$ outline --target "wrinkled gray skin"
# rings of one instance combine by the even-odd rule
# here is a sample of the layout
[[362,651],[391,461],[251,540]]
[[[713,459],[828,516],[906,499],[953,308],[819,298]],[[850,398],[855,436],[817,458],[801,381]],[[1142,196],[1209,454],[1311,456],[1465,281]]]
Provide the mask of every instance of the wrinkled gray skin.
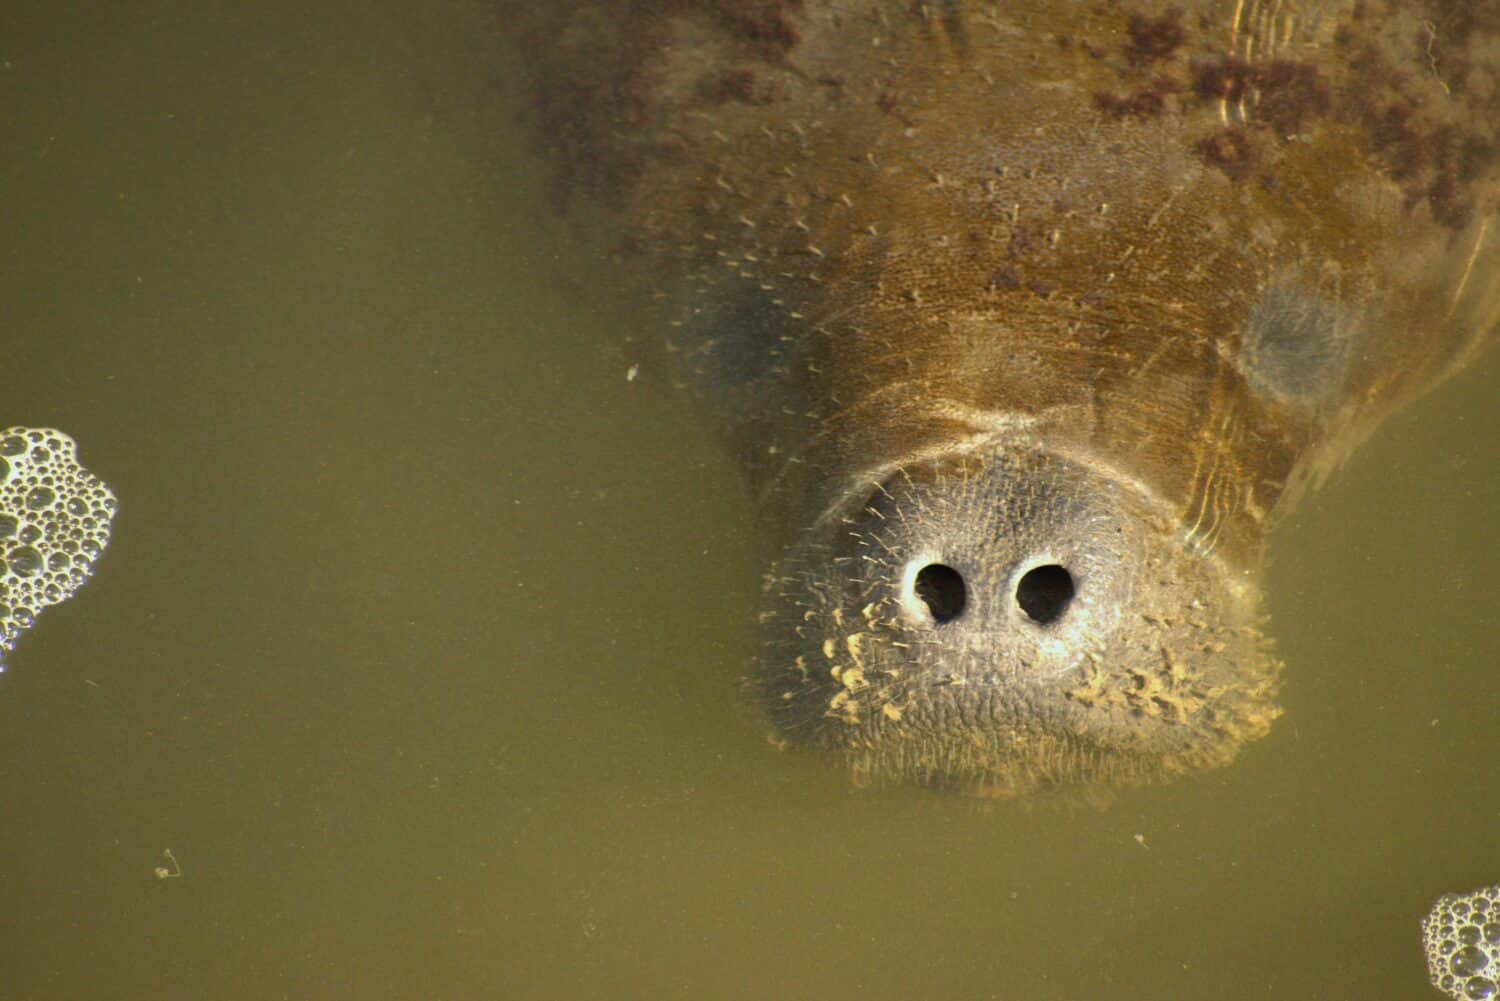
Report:
[[[767,582],[767,706],[781,733],[826,747],[830,716],[840,737],[869,732],[868,716],[910,735],[900,741],[872,740],[857,749],[856,775],[861,779],[897,774],[995,796],[1034,791],[1085,767],[1091,781],[1128,782],[1157,771],[1164,754],[1196,761],[1211,700],[1214,718],[1227,728],[1255,725],[1266,688],[1243,685],[1238,664],[1263,662],[1253,586],[1175,543],[1171,519],[1156,500],[1107,470],[1094,470],[1031,445],[987,443],[972,456],[900,468],[883,482],[792,547]],[[1143,664],[1127,712],[1105,711],[1118,696],[1105,682],[1106,673],[1123,663]],[[1024,763],[997,782],[996,756]]]

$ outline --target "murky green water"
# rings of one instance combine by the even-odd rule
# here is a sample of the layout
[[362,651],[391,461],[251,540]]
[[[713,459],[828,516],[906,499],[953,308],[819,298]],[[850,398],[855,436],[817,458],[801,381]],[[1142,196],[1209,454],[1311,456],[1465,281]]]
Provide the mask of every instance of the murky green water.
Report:
[[813,761],[774,753],[736,684],[751,650],[755,568],[733,476],[676,401],[625,375],[642,322],[609,305],[595,267],[554,225],[538,170],[505,129],[501,33],[481,5],[157,3],[0,14],[1,422],[63,427],[122,499],[113,541],[92,582],[21,641],[0,687],[0,998],[342,998],[1414,998],[1428,996],[1416,921],[1437,894],[1500,880],[1500,769],[1496,765],[1500,473],[1495,460],[1500,355],[1397,419],[1277,535],[1269,587],[1287,675],[1284,720],[1233,769],[1130,796],[1102,814],[994,808],[909,790],[857,792]]

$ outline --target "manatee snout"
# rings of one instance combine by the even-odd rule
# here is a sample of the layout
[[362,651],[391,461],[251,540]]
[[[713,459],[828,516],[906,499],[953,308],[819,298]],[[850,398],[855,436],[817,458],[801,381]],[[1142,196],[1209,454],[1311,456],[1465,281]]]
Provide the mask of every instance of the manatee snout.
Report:
[[1256,630],[1256,583],[1218,556],[1199,554],[1176,520],[1143,488],[1107,468],[1033,448],[1000,448],[904,466],[824,519],[768,578],[764,616],[769,632],[763,674],[770,715],[788,741],[844,755],[857,775],[907,779],[990,797],[1020,795],[1062,786],[1132,783],[1223,763],[1247,740],[1262,734],[1277,713],[1273,699],[1278,667]]

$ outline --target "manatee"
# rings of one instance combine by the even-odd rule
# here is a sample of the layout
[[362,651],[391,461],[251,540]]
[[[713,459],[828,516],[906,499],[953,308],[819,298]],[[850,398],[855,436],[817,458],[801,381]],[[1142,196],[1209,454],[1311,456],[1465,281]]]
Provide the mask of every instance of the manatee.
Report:
[[559,205],[607,233],[614,266],[662,309],[662,355],[744,472],[764,553],[762,645],[752,682],[780,741],[839,759],[860,783],[908,781],[985,797],[1106,791],[1223,766],[1273,725],[1281,666],[1265,630],[1261,577],[1268,530],[1394,410],[1460,370],[1494,340],[1500,317],[1500,5],[1492,0],[1187,0],[1180,2],[801,0],[571,0],[501,6],[524,55],[528,113],[555,162]]

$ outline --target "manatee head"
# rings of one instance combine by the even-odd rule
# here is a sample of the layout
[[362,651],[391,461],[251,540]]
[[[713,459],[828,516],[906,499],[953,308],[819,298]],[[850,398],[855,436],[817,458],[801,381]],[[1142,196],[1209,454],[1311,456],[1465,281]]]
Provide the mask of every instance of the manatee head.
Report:
[[1036,448],[999,448],[904,465],[821,520],[766,576],[763,617],[769,632],[761,680],[769,712],[786,741],[837,753],[864,781],[909,780],[984,796],[1009,797],[1056,789],[1128,785],[1228,763],[1242,744],[1263,734],[1279,712],[1273,701],[1279,667],[1257,627],[1259,588],[1253,572],[1197,550],[1177,517],[1140,485],[1103,467]]

